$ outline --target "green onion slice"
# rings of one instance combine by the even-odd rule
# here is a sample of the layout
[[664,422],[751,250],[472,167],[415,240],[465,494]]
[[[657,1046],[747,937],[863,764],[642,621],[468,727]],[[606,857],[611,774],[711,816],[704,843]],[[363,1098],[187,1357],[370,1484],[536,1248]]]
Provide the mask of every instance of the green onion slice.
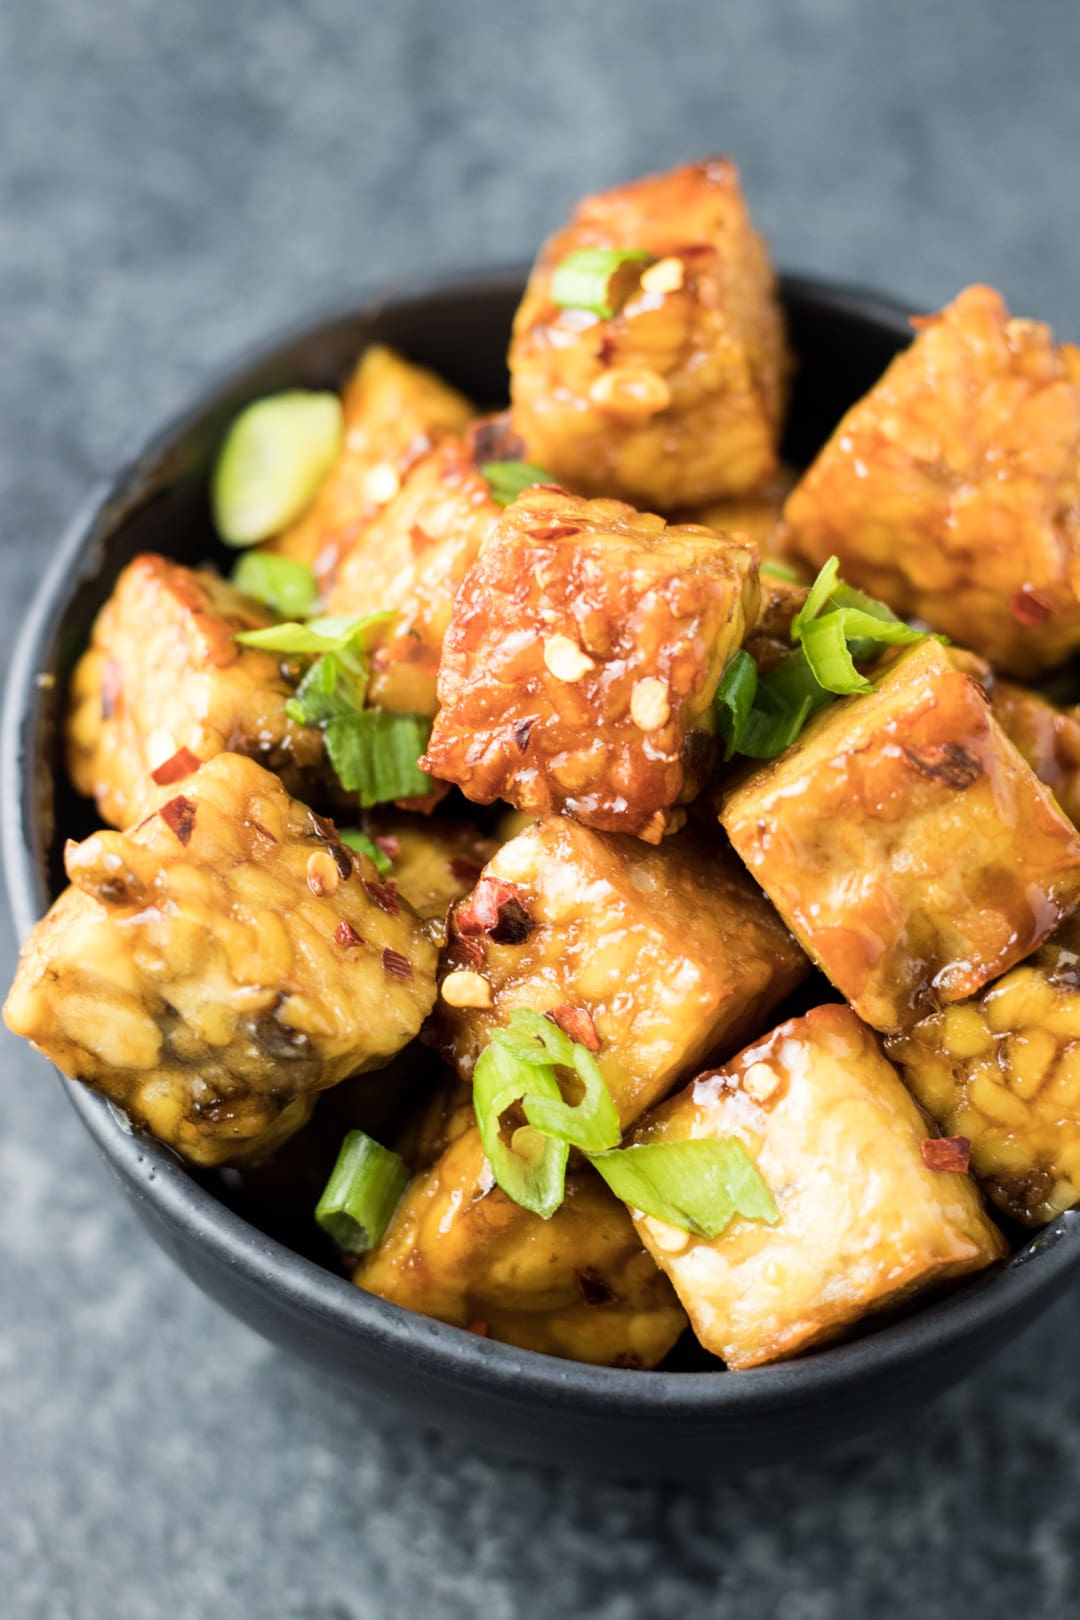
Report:
[[[500,1041],[493,1039],[480,1055],[473,1072],[473,1102],[484,1151],[500,1189],[515,1202],[546,1220],[552,1216],[563,1201],[569,1144],[545,1135],[530,1124],[517,1124],[508,1141],[504,1139],[504,1116],[520,1106],[523,1093],[523,1065]],[[562,1100],[553,1071],[544,1066],[526,1067],[524,1071],[532,1095]]]
[[526,1089],[522,1094],[522,1107],[529,1124],[548,1135],[590,1153],[601,1152],[618,1144],[621,1132],[617,1109],[593,1054],[541,1014],[531,1009],[516,1009],[511,1013],[508,1029],[497,1031],[492,1037],[528,1071],[546,1068],[563,1067],[576,1075],[584,1091],[578,1103],[566,1103],[556,1083],[554,1092]]
[[676,1227],[709,1239],[719,1236],[736,1216],[776,1225],[780,1217],[777,1206],[754,1161],[740,1140],[734,1138],[706,1139],[702,1138],[639,1144],[596,1156],[589,1159],[618,1198],[632,1207]]
[[376,708],[336,716],[325,724],[325,738],[328,757],[345,791],[358,793],[362,807],[425,795],[432,790],[432,778],[421,770],[417,762],[426,749],[431,727],[430,719],[422,716],[396,713]]
[[310,503],[340,451],[343,433],[342,405],[336,394],[289,391],[258,401],[243,410],[230,426],[213,474],[211,493],[214,522],[224,542],[234,546],[249,546],[268,539],[291,524]]
[[821,568],[809,591],[807,598],[793,620],[791,626],[791,638],[793,642],[801,641],[804,627],[815,619],[824,608],[837,583],[839,568],[839,559],[834,555],[829,558]]
[[360,829],[346,828],[338,831],[341,843],[354,850],[365,855],[374,863],[381,875],[389,873],[392,867],[392,861],[385,851]]
[[552,277],[551,296],[557,307],[583,309],[607,320],[617,312],[610,296],[610,284],[615,273],[625,265],[635,263],[645,264],[652,261],[653,255],[645,250],[625,249],[582,248],[569,253],[557,266]]
[[316,660],[304,676],[293,697],[286,701],[285,712],[295,723],[306,726],[316,726],[356,712],[363,707],[367,683],[367,667],[347,667],[338,654],[326,653]]
[[232,574],[232,584],[239,590],[269,607],[281,617],[293,620],[302,619],[314,612],[318,603],[318,589],[312,569],[302,561],[261,550],[251,550],[241,555]]
[[799,583],[799,574],[794,568],[773,559],[767,559],[761,562],[759,572],[766,575],[774,576],[792,583]]
[[752,656],[740,649],[727,667],[717,688],[714,699],[717,712],[719,730],[725,744],[725,761],[729,760],[740,745],[753,705],[758,685],[757,668]]
[[550,474],[536,465],[520,461],[505,461],[484,463],[479,470],[489,484],[493,500],[500,506],[507,506],[517,499],[525,490],[538,484],[547,484],[555,481]]
[[410,1178],[403,1159],[359,1130],[352,1130],[345,1136],[337,1161],[316,1208],[315,1217],[319,1224],[342,1249],[362,1254],[379,1244]]
[[362,616],[320,616],[303,623],[290,621],[256,630],[237,633],[235,639],[241,644],[289,656],[317,656],[326,652],[347,659],[364,653],[372,638],[369,633],[393,617],[391,610]]

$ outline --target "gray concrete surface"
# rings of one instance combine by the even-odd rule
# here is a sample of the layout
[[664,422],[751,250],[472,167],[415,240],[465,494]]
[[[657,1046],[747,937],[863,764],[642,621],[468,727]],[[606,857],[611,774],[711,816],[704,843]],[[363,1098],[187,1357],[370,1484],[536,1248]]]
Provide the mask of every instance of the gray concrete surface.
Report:
[[[713,148],[735,152],[781,262],[886,286],[930,305],[974,277],[998,282],[1019,308],[1080,336],[1076,155],[1080,145],[1080,9],[1066,0],[875,4],[863,0],[492,4],[256,0],[4,0],[0,13],[0,643],[8,643],[53,540],[87,483],[229,352],[324,298],[398,273],[526,255],[581,189]],[[719,1455],[714,1485],[696,1492],[594,1484],[487,1464],[431,1436],[372,1433],[356,1410],[213,1308],[153,1249],[113,1192],[44,1065],[4,1037],[0,1154],[0,1615],[15,1620],[465,1620],[647,1620],[719,1615],[808,1619],[1075,1614],[1080,1562],[1080,1299],[1067,1299],[994,1364],[907,1429],[834,1456],[731,1480]]]

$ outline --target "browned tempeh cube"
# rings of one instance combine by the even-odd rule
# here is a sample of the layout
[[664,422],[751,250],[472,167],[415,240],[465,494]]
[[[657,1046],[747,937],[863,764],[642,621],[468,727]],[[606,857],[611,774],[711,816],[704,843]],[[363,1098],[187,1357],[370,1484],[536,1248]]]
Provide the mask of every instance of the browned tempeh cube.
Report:
[[655,850],[632,839],[598,834],[566,818],[548,817],[527,828],[497,851],[471,897],[451,913],[436,1031],[462,1078],[468,1078],[492,1031],[518,1006],[556,1012],[572,1037],[592,1046],[625,1127],[709,1056],[727,1054],[752,1035],[807,971],[806,961],[771,908],[735,862],[703,847],[694,834],[682,833]]
[[904,1027],[943,1004],[963,999],[1028,955],[1080,900],[1080,837],[996,722],[976,681],[955,667],[945,649],[930,639],[910,648],[885,670],[876,691],[837,702],[809,725],[798,743],[727,793],[720,818],[736,849],[802,944],[865,1021],[884,1032]]
[[563,810],[593,827],[633,833],[654,843],[683,818],[674,812],[701,788],[716,724],[712,701],[720,676],[756,615],[758,593],[755,551],[697,526],[673,527],[614,501],[588,501],[547,486],[526,491],[506,511],[457,593],[439,675],[439,711],[424,766],[482,804],[501,798],[534,815]]
[[69,773],[78,790],[95,798],[101,816],[115,827],[128,828],[171,793],[202,762],[226,750],[247,754],[281,775],[290,791],[310,797],[310,789],[332,781],[319,730],[296,725],[284,711],[294,690],[276,655],[236,643],[235,633],[269,625],[272,615],[212,572],[192,570],[151,553],[136,557],[122,573],[95,623],[90,646],[77,664],[72,680],[66,734]]
[[436,951],[417,917],[366,857],[343,848],[330,824],[290,797],[278,779],[247,758],[224,752],[182,783],[179,791],[130,834],[104,831],[66,849],[70,885],[27,940],[4,1014],[9,1027],[33,1041],[63,1072],[98,1089],[156,1136],[196,1163],[215,1164],[264,1153],[305,1122],[318,1093],[357,1071],[381,1066],[416,1035],[435,998]]
[[634,1222],[651,1253],[671,1279],[701,1342],[736,1370],[786,1358],[844,1333],[870,1313],[1005,1257],[1008,1246],[982,1209],[974,1182],[956,1170],[933,1170],[923,1161],[928,1125],[872,1034],[846,1006],[825,1005],[781,1025],[718,1072],[701,1076],[641,1124],[635,1142],[736,1138],[752,1155],[780,1211],[776,1225],[736,1217],[718,1238],[699,1237],[639,1213]]
[[[513,423],[526,442],[529,459],[583,493],[614,496],[666,510],[754,490],[775,474],[787,363],[782,320],[767,251],[751,222],[734,163],[715,158],[644,178],[580,202],[568,226],[544,244],[516,318],[510,356]],[[554,304],[553,275],[569,253],[596,248],[646,251],[653,261],[627,264],[613,278],[607,291],[615,312],[609,317]]]
[[836,553],[845,579],[877,595],[906,617],[918,616],[1012,673],[1030,676],[1063,662],[1080,644],[1080,349],[1056,343],[1045,324],[1012,318],[999,295],[989,287],[973,286],[937,315],[919,321],[916,341],[848,413],[785,504],[786,541],[817,567]]

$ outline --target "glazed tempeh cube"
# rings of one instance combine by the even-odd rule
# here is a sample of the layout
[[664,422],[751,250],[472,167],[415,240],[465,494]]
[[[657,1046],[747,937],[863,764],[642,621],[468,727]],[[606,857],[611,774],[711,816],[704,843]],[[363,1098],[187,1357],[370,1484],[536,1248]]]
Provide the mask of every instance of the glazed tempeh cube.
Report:
[[849,411],[785,505],[786,541],[816,566],[837,553],[844,578],[880,597],[905,617],[918,616],[1014,674],[1030,676],[1063,662],[1080,644],[1080,350],[1057,345],[1042,323],[1012,318],[999,295],[987,286],[966,288],[942,313],[917,322],[918,336],[867,395]]
[[1041,1225],[1080,1201],[1080,926],[1071,918],[1030,959],[970,1000],[945,1009],[888,1042],[891,1058],[902,1065],[907,1084],[945,1133],[970,1139],[972,1169],[993,1201],[1016,1220],[1028,1225]]
[[718,1072],[702,1075],[642,1124],[635,1142],[736,1137],[747,1148],[775,1199],[780,1217],[775,1226],[737,1218],[714,1240],[696,1236],[639,1213],[634,1222],[651,1253],[671,1279],[700,1341],[735,1370],[787,1358],[843,1333],[868,1314],[1005,1257],[1007,1244],[983,1212],[974,1183],[964,1172],[930,1169],[922,1158],[929,1126],[871,1033],[846,1006],[824,1005],[779,1027]]
[[445,1145],[432,1164],[414,1176],[379,1247],[361,1261],[353,1277],[356,1284],[398,1305],[509,1344],[581,1362],[628,1367],[653,1367],[664,1358],[685,1328],[686,1318],[671,1288],[641,1244],[627,1212],[591,1168],[584,1166],[568,1175],[565,1201],[548,1221],[520,1207],[494,1185],[467,1095],[452,1111]]
[[217,1164],[265,1152],[306,1121],[317,1093],[358,1071],[383,1065],[417,1033],[434,1000],[436,952],[416,916],[369,860],[342,847],[331,824],[288,796],[278,779],[244,756],[222,753],[182,784],[182,789],[129,835],[103,831],[65,850],[70,885],[27,940],[4,1014],[10,1028],[32,1040],[62,1071],[102,1092],[161,1140],[198,1164]]
[[1080,837],[995,721],[979,684],[954,666],[946,650],[930,639],[911,647],[886,669],[875,692],[837,702],[807,727],[796,746],[727,793],[720,817],[732,843],[806,950],[865,1021],[883,1032],[905,1027],[941,1005],[966,998],[1030,953],[1080,900]]
[[429,370],[415,365],[388,347],[376,344],[365,351],[342,393],[344,435],[341,451],[311,506],[293,525],[271,543],[269,549],[308,563],[322,578],[332,573],[340,555],[354,545],[371,520],[396,493],[409,467],[445,435],[462,433],[474,412],[467,399]]
[[685,832],[656,850],[630,839],[598,834],[565,818],[550,817],[531,826],[497,851],[471,897],[453,909],[443,963],[437,1034],[462,1078],[468,1078],[491,1033],[517,1006],[552,1012],[573,1037],[592,1047],[625,1127],[709,1056],[727,1054],[751,1036],[808,969],[806,961],[768,904],[735,862],[717,855]]
[[395,616],[380,632],[373,654],[369,701],[393,710],[434,715],[437,709],[436,676],[456,591],[502,512],[479,468],[474,439],[448,438],[413,465],[396,494],[343,555],[325,604],[329,613],[347,615],[394,610]]
[[999,724],[1031,767],[1038,779],[1051,789],[1060,807],[1074,824],[1080,824],[1080,708],[1060,708],[1035,691],[1015,683],[1002,680],[993,682],[989,695],[992,710]]
[[66,732],[68,769],[77,790],[95,799],[102,818],[121,829],[134,825],[204,761],[226,750],[247,754],[281,775],[290,791],[308,793],[329,775],[320,732],[291,722],[284,709],[294,690],[275,655],[237,644],[235,633],[269,625],[272,615],[209,571],[194,571],[153,554],[143,554],[127,565],[95,623],[90,645],[73,672]]
[[439,712],[424,767],[483,804],[500,798],[533,815],[563,810],[589,825],[657,841],[683,818],[674,809],[698,792],[709,762],[715,719],[712,701],[720,676],[756,615],[758,599],[756,555],[753,550],[693,526],[675,527],[614,501],[587,501],[548,486],[528,490],[508,508],[457,593],[439,674]]
[[[510,356],[513,422],[527,445],[529,459],[578,490],[669,510],[755,489],[775,474],[787,363],[782,321],[767,249],[753,227],[733,163],[712,158],[587,198],[579,204],[568,226],[545,243],[515,320]],[[642,251],[652,259],[622,266],[607,285],[610,317],[555,303],[553,281],[558,268],[572,252],[596,248]]]

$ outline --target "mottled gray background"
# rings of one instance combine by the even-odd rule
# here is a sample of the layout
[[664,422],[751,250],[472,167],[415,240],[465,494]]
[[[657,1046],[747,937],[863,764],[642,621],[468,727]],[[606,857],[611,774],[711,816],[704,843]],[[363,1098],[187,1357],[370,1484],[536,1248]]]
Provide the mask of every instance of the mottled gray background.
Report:
[[[580,190],[711,149],[738,155],[757,211],[783,263],[884,285],[930,306],[975,277],[998,283],[1019,308],[1080,336],[1078,197],[1080,8],[1070,1],[762,0],[532,4],[243,0],[1,0],[0,42],[0,619],[8,642],[55,536],[89,482],[231,351],[325,298],[400,273],[526,255]],[[16,1620],[439,1620],[733,1616],[804,1620],[912,1617],[1076,1615],[1080,1555],[1080,1298],[1067,1299],[999,1360],[909,1428],[836,1456],[732,1480],[719,1454],[712,1487],[690,1491],[600,1485],[490,1465],[431,1437],[373,1435],[350,1405],[213,1308],[151,1247],[107,1181],[45,1065],[5,1037],[0,1146],[0,1615]]]

